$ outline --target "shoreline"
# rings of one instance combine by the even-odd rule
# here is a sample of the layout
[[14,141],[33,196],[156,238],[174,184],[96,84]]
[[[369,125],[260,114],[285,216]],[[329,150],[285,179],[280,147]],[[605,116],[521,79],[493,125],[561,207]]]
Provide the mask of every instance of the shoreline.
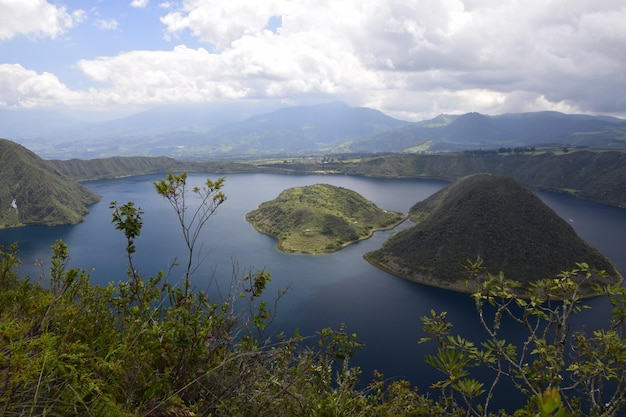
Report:
[[[370,264],[396,277],[423,285],[470,295],[477,291],[482,281],[474,282],[474,290],[472,290],[468,281],[467,285],[463,284],[464,280],[460,282],[453,282],[448,285],[438,284],[442,281],[437,281],[433,278],[429,277],[428,279],[420,279],[418,275],[413,275],[405,274],[399,271],[368,257],[366,252],[362,257]],[[600,297],[604,295],[602,292],[594,292],[584,291],[581,286],[581,292],[579,292],[579,298],[580,300]],[[616,267],[613,266],[619,282],[613,285],[618,285],[622,286],[624,283],[624,278]],[[524,295],[517,294],[519,298],[528,299]]]
[[320,251],[292,250],[285,250],[282,244],[284,240],[270,233],[265,232],[258,229],[255,224],[247,220],[257,232],[273,237],[277,240],[276,248],[283,253],[292,254],[318,255],[322,255],[336,252],[348,246],[370,238],[377,232],[380,231],[392,230],[410,218],[408,215],[404,215],[399,221],[384,227],[373,228],[369,230],[368,234],[358,239],[346,242],[331,250]]

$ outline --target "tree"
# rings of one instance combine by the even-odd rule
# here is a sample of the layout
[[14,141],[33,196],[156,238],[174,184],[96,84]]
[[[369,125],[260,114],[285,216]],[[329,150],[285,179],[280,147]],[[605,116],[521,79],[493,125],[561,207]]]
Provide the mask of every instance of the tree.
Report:
[[154,183],[157,193],[167,200],[174,209],[180,224],[187,250],[187,261],[184,272],[184,298],[188,297],[190,286],[190,277],[195,269],[194,264],[196,245],[202,229],[215,213],[219,206],[226,201],[226,196],[222,190],[225,178],[220,178],[215,181],[208,179],[202,187],[195,186],[191,190],[198,200],[195,208],[189,200],[189,192],[186,173],[176,174],[168,172],[167,177]]
[[[589,279],[592,274],[588,264],[579,263],[576,269],[563,272],[551,279],[538,280],[524,295],[518,295],[521,283],[506,279],[504,274],[495,275],[487,274],[479,289],[473,293],[479,319],[486,332],[486,340],[478,344],[460,337],[451,335],[452,324],[447,321],[445,313],[430,312],[432,316],[421,318],[428,336],[421,339],[421,343],[433,340],[439,344],[437,354],[427,356],[426,361],[444,374],[445,378],[433,385],[441,390],[444,397],[453,402],[458,394],[467,408],[468,415],[487,416],[496,385],[503,379],[510,379],[517,390],[528,397],[527,411],[536,405],[542,415],[575,415],[583,410],[593,416],[616,416],[626,404],[626,340],[622,337],[626,318],[626,291],[618,285],[598,288],[608,299],[612,307],[612,315],[607,328],[588,335],[583,331],[570,332],[571,317],[584,309],[579,294],[581,279]],[[520,347],[499,337],[504,320],[508,326],[519,326],[527,335]],[[477,367],[489,368],[496,375],[488,386],[470,377],[471,369]],[[466,265],[474,278],[484,273],[481,260]]]

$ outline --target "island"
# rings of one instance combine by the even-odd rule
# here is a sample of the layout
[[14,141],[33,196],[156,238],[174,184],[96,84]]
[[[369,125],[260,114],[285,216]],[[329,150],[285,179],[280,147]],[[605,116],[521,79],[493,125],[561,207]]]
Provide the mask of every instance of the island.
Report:
[[313,254],[329,253],[361,240],[369,238],[375,231],[393,228],[407,218],[401,213],[382,209],[356,192],[345,188],[326,184],[316,184],[287,189],[280,193],[276,199],[261,203],[257,209],[247,213],[246,219],[259,232],[273,236],[278,240],[278,249],[285,252]]
[[606,270],[606,277],[595,274],[589,279],[581,280],[582,296],[594,296],[594,284],[617,284],[624,281],[619,272],[607,258],[581,238],[567,222],[559,216],[533,193],[509,177],[489,174],[475,174],[460,179],[410,208],[409,215],[416,225],[391,236],[379,250],[364,254],[365,259],[374,265],[397,276],[428,285],[464,292],[473,292],[481,282],[468,283],[469,272],[461,265],[467,261],[482,260],[487,272],[497,275],[502,271],[507,278],[525,284],[545,278],[553,278],[561,272],[575,269],[577,261],[587,263],[593,270]]

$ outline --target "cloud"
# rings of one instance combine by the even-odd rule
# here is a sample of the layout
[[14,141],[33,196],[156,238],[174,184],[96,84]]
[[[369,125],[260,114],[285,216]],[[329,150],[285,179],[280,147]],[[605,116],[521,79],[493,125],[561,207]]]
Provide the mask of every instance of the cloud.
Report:
[[[189,0],[179,9],[161,18],[171,36],[187,31],[200,40],[212,45],[226,57],[240,57],[233,65],[249,64],[240,68],[243,76],[278,77],[282,82],[268,85],[267,94],[285,95],[311,87],[312,81],[320,80],[314,91],[351,93],[356,97],[361,90],[361,102],[382,101],[376,98],[386,94],[386,102],[394,101],[393,96],[402,97],[425,95],[432,97],[430,111],[446,108],[485,111],[495,111],[523,104],[524,108],[564,108],[582,112],[601,110],[608,112],[624,112],[626,101],[620,92],[625,91],[626,33],[626,7],[618,0],[597,2],[557,0],[549,3],[539,1],[522,3],[485,0],[467,1],[454,0],[407,2],[402,0],[322,2],[316,1],[289,2],[280,0],[264,2],[262,6],[243,0],[219,3],[197,0]],[[266,35],[265,27],[271,16],[281,16],[281,26],[273,36]],[[529,102],[519,103],[519,97],[525,97]],[[461,107],[452,103],[464,104],[472,107]]]
[[94,26],[102,30],[118,30],[119,28],[119,23],[117,20],[113,19],[109,20],[98,19],[94,21]]
[[230,43],[246,35],[259,35],[267,24],[270,17],[279,13],[280,9],[285,10],[293,7],[283,0],[275,1],[258,1],[252,2],[244,0],[214,1],[191,0],[185,1],[180,9],[169,13],[160,20],[166,25],[167,32],[171,34],[188,30],[202,41],[217,46],[220,50],[228,47]]
[[145,8],[149,4],[149,0],[132,0],[130,4],[131,7],[140,8]]
[[10,1],[2,0],[0,3],[0,41],[7,40],[19,35],[54,38],[58,37],[83,19],[85,13],[80,10],[68,13],[65,7],[57,5],[51,4],[44,0],[30,0]]
[[[105,100],[127,104],[196,101],[207,101],[224,98],[233,99],[249,96],[249,88],[235,78],[229,78],[227,70],[218,56],[210,54],[202,48],[195,50],[181,45],[170,51],[135,51],[122,54],[115,57],[102,57],[95,60],[83,60],[78,63],[78,67],[89,77],[108,86],[97,89],[97,94]],[[220,74],[219,78],[214,74]]]
[[148,103],[249,98],[287,101],[300,104],[308,100],[344,100],[353,105],[371,106],[397,116],[418,119],[442,113],[460,113],[470,111],[489,113],[544,110],[559,110],[626,115],[626,24],[626,8],[621,0],[567,0],[512,2],[489,0],[428,0],[409,2],[402,0],[269,0],[253,2],[246,0],[183,0],[178,2],[160,2],[161,20],[166,38],[181,45],[160,50],[149,48],[78,61],[75,66],[94,82],[91,88],[78,94],[84,100],[106,103]]
[[52,74],[47,72],[39,73],[24,68],[18,64],[0,64],[0,107],[21,107],[26,108],[43,107],[51,105],[58,105],[59,103],[78,104],[82,101],[80,94],[70,90]]

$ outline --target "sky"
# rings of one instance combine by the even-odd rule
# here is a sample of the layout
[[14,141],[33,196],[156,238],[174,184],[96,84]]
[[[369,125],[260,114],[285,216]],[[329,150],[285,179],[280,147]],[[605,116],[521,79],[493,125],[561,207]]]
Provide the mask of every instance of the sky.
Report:
[[458,114],[474,111],[487,114],[552,110],[568,113],[603,114],[626,118],[626,2],[620,0],[156,0],[0,0],[0,109],[69,108],[98,111],[134,111],[171,103],[216,103],[242,100],[277,105],[305,105],[339,100],[356,107],[370,107],[404,120],[423,120],[443,113]]

